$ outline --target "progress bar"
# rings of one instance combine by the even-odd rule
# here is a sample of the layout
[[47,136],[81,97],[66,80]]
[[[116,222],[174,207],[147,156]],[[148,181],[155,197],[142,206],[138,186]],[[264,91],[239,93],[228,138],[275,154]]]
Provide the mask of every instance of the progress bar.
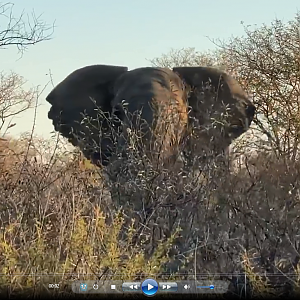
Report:
[[214,285],[209,285],[211,286],[197,286],[197,288],[203,288],[210,289],[214,289]]

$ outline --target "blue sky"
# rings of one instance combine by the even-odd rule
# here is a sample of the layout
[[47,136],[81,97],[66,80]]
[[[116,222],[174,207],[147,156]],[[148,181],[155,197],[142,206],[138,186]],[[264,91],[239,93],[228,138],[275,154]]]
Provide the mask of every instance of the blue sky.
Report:
[[[17,0],[14,9],[16,15],[23,10],[29,13],[34,9],[36,15],[43,14],[42,18],[49,23],[55,21],[56,28],[51,40],[28,48],[20,60],[15,48],[10,48],[1,51],[1,67],[4,72],[14,71],[28,79],[27,86],[44,86],[49,80],[48,74],[50,69],[56,85],[71,72],[86,65],[99,64],[126,65],[131,69],[150,65],[147,60],[167,52],[173,48],[194,47],[199,51],[215,48],[207,37],[214,39],[218,38],[225,39],[231,36],[238,36],[243,34],[242,20],[249,25],[269,23],[276,18],[288,21],[294,18],[296,13],[300,8],[300,3],[295,0],[259,0],[243,1],[231,0],[227,1],[221,0],[208,1],[198,0],[173,1],[169,0],[153,0],[149,1],[125,0],[71,0],[31,0],[21,1]],[[52,125],[47,116],[49,106],[44,99],[51,89],[50,84],[41,96],[37,117],[36,133],[46,138],[50,136]],[[33,122],[33,110],[23,114],[14,120],[17,124],[9,133],[15,135],[30,130]],[[0,19],[0,26],[4,26],[3,19]]]

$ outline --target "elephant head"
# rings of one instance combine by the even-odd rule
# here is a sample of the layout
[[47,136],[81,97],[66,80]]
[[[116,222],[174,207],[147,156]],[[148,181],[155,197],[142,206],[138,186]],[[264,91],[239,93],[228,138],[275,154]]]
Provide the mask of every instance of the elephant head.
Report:
[[252,104],[247,95],[238,82],[232,77],[219,69],[207,67],[177,67],[172,70],[179,75],[184,82],[188,91],[189,121],[189,134],[190,132],[189,148],[193,148],[193,153],[203,150],[213,151],[213,153],[218,154],[232,143],[232,141],[247,131],[254,117],[256,107]]
[[52,90],[46,99],[52,106],[48,114],[48,118],[52,120],[55,130],[60,132],[65,137],[74,145],[72,146],[78,146],[86,157],[96,164],[101,164],[106,165],[111,154],[112,143],[110,133],[109,115],[103,114],[99,115],[100,110],[106,113],[111,112],[111,100],[113,97],[113,85],[117,77],[126,72],[129,68],[120,66],[98,65],[93,65],[77,69],[69,75]]
[[119,117],[122,123],[123,134],[119,141],[119,146],[123,146],[131,139],[132,130],[137,129],[139,135],[143,135],[140,139],[143,152],[153,159],[161,158],[165,163],[169,159],[176,159],[178,153],[178,149],[185,132],[188,118],[184,86],[179,76],[170,70],[165,68],[157,68],[145,67],[132,70],[121,75],[116,81],[114,87],[114,97],[112,100],[113,113]]

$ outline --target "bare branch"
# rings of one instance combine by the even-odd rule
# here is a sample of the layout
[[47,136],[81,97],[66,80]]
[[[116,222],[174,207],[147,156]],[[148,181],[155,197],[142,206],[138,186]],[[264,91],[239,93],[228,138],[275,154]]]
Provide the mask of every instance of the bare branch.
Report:
[[33,103],[37,96],[37,88],[26,89],[24,86],[26,82],[23,77],[15,73],[5,74],[2,72],[0,75],[0,131],[3,127],[5,122],[10,118],[19,114],[32,107]]
[[43,41],[50,40],[54,30],[54,24],[50,25],[46,24],[41,18],[42,15],[36,16],[34,11],[30,14],[25,14],[24,10],[18,17],[14,16],[13,11],[14,4],[9,2],[0,5],[0,20],[2,20],[0,27],[0,49],[6,49],[10,46],[16,46],[21,55],[30,45],[34,45]]

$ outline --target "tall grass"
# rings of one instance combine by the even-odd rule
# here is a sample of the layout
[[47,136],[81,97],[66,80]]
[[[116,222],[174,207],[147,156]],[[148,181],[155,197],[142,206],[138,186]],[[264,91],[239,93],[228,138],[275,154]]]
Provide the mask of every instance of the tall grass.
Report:
[[[248,295],[285,295],[299,292],[299,229],[299,175],[300,165],[260,152],[254,157],[245,158],[243,164],[233,170],[229,157],[225,156],[201,158],[201,168],[186,170],[176,167],[167,169],[134,152],[127,157],[127,164],[122,164],[114,180],[103,179],[104,170],[95,167],[76,152],[64,153],[55,150],[45,163],[40,157],[42,153],[34,146],[40,142],[35,139],[11,140],[2,143],[0,150],[0,266],[0,291],[11,296],[21,294],[36,295],[45,293],[70,294],[69,284],[76,279],[109,279],[141,280],[149,276],[159,279],[199,279],[201,274],[230,281],[230,293],[242,295],[246,288]],[[61,288],[55,292],[48,289],[48,283],[58,282]],[[237,280],[245,277],[248,281],[237,285]]]

